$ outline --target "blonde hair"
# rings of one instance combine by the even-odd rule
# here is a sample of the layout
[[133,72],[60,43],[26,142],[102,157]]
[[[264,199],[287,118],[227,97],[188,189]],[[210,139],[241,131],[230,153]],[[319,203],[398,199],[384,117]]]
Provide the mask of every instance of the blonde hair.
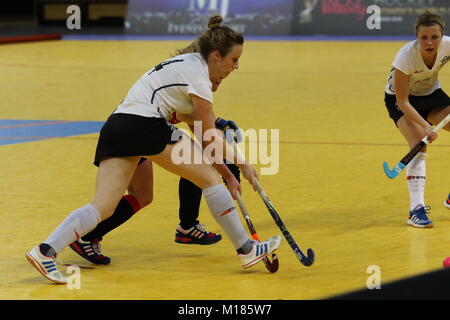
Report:
[[224,19],[218,15],[210,18],[208,22],[208,30],[202,34],[189,45],[182,49],[176,51],[176,55],[186,53],[199,52],[207,62],[208,54],[217,49],[222,57],[226,56],[233,46],[237,44],[242,45],[244,41],[243,35],[226,26],[221,25]]
[[416,28],[416,36],[417,34],[420,26],[426,26],[426,27],[435,25],[439,25],[442,33],[444,35],[445,23],[443,19],[440,15],[434,14],[427,10],[424,13],[417,18],[416,23],[415,30]]

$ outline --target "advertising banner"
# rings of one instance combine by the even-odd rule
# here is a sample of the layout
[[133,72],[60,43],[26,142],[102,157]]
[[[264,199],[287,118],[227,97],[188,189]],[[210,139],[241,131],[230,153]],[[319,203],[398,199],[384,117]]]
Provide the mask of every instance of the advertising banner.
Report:
[[427,9],[434,13],[442,15],[446,21],[450,21],[450,0],[295,0],[292,27],[293,34],[302,35],[381,35],[386,36],[395,35],[414,36],[414,26],[416,18]]
[[248,35],[290,35],[294,0],[150,0],[129,0],[127,16],[125,24],[127,33],[134,34],[165,35],[198,34],[206,30],[209,16],[220,14],[224,19],[224,24],[238,31]]

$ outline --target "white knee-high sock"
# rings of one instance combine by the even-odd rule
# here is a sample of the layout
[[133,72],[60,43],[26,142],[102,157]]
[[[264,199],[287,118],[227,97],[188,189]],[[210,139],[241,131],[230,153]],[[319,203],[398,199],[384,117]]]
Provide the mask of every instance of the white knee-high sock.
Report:
[[210,210],[213,216],[217,222],[222,228],[230,239],[236,250],[242,247],[249,239],[248,235],[245,231],[239,218],[231,195],[224,185],[220,184],[204,189],[203,194]]
[[406,168],[406,174],[407,182],[410,198],[410,209],[411,211],[415,209],[417,205],[424,205],[424,194],[426,179],[426,153],[420,151],[416,156],[408,165]]
[[65,247],[77,239],[88,233],[90,231],[94,229],[101,220],[100,212],[92,205],[88,204],[74,211],[66,217],[63,221],[50,235],[44,242],[52,247],[56,253],[60,252]]

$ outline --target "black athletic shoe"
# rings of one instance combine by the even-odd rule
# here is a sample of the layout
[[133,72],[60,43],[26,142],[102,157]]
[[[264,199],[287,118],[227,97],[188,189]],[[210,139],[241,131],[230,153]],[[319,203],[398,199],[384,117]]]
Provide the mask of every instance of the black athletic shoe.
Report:
[[222,235],[206,231],[205,225],[201,224],[197,224],[191,228],[187,230],[182,229],[179,224],[176,230],[175,242],[182,244],[193,244],[208,245],[216,243],[221,240],[221,236]]
[[95,264],[104,265],[109,264],[111,260],[109,257],[102,255],[101,250],[100,240],[95,240],[91,242],[87,241],[83,241],[80,239],[70,244],[70,248],[82,257],[87,260]]

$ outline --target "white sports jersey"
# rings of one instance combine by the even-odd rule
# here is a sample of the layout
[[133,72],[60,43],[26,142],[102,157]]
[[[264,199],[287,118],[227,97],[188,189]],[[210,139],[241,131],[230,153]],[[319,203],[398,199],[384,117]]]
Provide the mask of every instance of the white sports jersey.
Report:
[[173,57],[161,63],[144,74],[132,87],[125,98],[113,113],[121,113],[134,114],[149,117],[165,118],[169,121],[174,112],[187,113],[193,112],[193,105],[191,100],[189,94],[194,94],[211,102],[213,101],[212,94],[212,86],[209,76],[209,72],[207,64],[199,53],[190,53]]
[[[418,41],[416,40],[408,43],[399,50],[391,66],[410,76],[409,94],[415,96],[424,96],[432,93],[441,86],[438,79],[438,73],[443,66],[450,60],[450,37],[444,36],[438,49],[437,56],[435,63],[431,69],[426,66],[421,55]],[[394,69],[392,69],[389,75],[387,84],[385,90],[386,93],[395,95],[394,78]]]

